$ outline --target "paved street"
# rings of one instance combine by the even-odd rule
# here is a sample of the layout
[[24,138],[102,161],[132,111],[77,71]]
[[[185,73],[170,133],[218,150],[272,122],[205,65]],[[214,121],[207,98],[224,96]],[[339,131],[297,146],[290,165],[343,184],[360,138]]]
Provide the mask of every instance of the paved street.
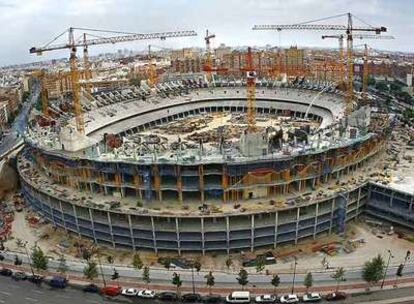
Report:
[[23,142],[22,135],[26,126],[28,116],[30,108],[34,105],[38,98],[39,94],[39,88],[36,86],[34,86],[27,102],[23,104],[22,108],[12,125],[11,129],[7,131],[7,133],[2,139],[0,143],[0,156],[6,153],[15,146],[19,141]]

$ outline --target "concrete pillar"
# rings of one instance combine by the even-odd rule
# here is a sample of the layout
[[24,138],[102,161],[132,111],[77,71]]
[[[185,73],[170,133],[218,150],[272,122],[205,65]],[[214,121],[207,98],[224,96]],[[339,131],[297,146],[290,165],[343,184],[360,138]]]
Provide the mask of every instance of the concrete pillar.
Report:
[[277,242],[278,228],[278,211],[276,211],[275,214],[275,229],[274,234],[275,232],[274,237],[274,248],[275,250],[277,246]]
[[76,207],[73,203],[72,205],[73,211],[75,219],[75,221],[79,237],[81,237],[81,235],[79,225],[78,217],[76,209]]
[[393,205],[393,200],[395,192],[393,190],[390,197],[389,206],[391,209]]
[[356,213],[356,217],[357,219],[359,215],[360,201],[361,197],[362,187],[359,187],[358,190],[357,205]]
[[65,218],[64,220],[64,215],[61,201],[59,200],[58,199],[59,203],[59,206],[61,214],[61,219],[63,222],[64,228],[67,233],[67,228]]
[[413,211],[414,197],[414,193],[411,197],[409,208],[410,211]]
[[313,239],[315,239],[316,238],[317,230],[318,217],[319,213],[319,203],[316,203],[315,209],[316,207],[315,214],[314,229]]
[[226,216],[226,233],[227,237],[226,235],[227,248],[227,252],[229,255],[230,249],[230,229],[229,218],[230,217]]
[[177,242],[178,250],[178,254],[181,255],[180,239],[179,226],[179,222],[178,217],[175,218],[176,228],[176,232]]
[[112,241],[113,246],[115,249],[115,244],[114,239],[113,232],[111,219],[110,212],[107,212],[108,221],[109,225],[110,233]]
[[97,242],[95,230],[93,216],[92,209],[88,208],[90,220],[92,228],[94,241],[96,244]]
[[128,224],[129,226],[131,239],[132,245],[134,251],[136,250],[134,236],[132,225],[131,215],[129,213],[127,216],[128,220]]
[[205,242],[204,227],[204,218],[202,217],[200,218],[201,228],[202,244],[202,254],[205,255]]
[[295,246],[298,242],[298,237],[299,225],[300,211],[300,207],[298,207],[297,210],[296,224],[295,239]]
[[155,228],[154,220],[152,216],[151,217],[151,223],[152,231],[153,241],[153,245],[155,253],[157,253],[158,252],[156,239]]
[[335,209],[335,198],[332,199],[331,210],[330,225],[329,230],[329,234],[333,233],[332,232],[333,222],[334,209],[335,211],[334,207]]
[[251,216],[251,250],[253,253],[254,249],[254,238],[255,222],[255,217],[253,213]]

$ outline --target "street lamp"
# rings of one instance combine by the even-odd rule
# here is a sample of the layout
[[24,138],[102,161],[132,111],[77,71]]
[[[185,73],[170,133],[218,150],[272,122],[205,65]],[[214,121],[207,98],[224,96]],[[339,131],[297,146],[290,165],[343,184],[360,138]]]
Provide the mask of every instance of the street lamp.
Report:
[[384,272],[383,279],[381,284],[381,288],[382,290],[385,282],[385,280],[388,269],[391,258],[393,258],[394,257],[389,249],[388,252],[389,254],[386,267]]
[[298,257],[294,256],[294,269],[293,276],[292,285],[291,294],[295,293],[294,292],[295,280],[296,274],[297,258]]
[[33,277],[35,276],[31,261],[31,259],[29,253],[27,249],[27,242],[28,244],[27,240],[23,245],[23,246],[25,249],[26,254],[28,259],[28,261]]

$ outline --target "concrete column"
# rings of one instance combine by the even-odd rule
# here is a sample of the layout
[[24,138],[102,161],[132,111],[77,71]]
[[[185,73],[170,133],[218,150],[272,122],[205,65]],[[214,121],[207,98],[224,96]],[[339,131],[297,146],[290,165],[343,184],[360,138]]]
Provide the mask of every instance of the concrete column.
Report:
[[114,239],[113,232],[111,219],[110,212],[107,212],[108,221],[109,225],[110,232],[113,246],[115,249],[115,244]]
[[72,205],[73,211],[75,219],[75,221],[79,237],[81,237],[81,235],[79,225],[78,217],[76,209],[76,207],[73,203]]
[[300,211],[300,207],[298,207],[297,210],[296,225],[295,240],[295,246],[298,242],[298,237],[299,225]]
[[155,228],[154,220],[152,216],[151,217],[151,223],[152,231],[153,241],[153,245],[155,253],[157,253],[158,252],[157,247],[156,239]]
[[255,222],[255,217],[253,213],[251,216],[251,250],[253,253],[254,249],[254,238]]
[[177,242],[178,250],[178,254],[181,255],[180,239],[179,226],[179,222],[178,217],[175,218],[176,226],[176,232]]
[[316,207],[315,214],[314,229],[313,239],[317,238],[316,237],[317,231],[317,226],[319,211],[319,203],[316,203],[315,209]]
[[205,242],[204,227],[204,218],[202,217],[200,218],[201,228],[202,244],[202,254],[205,255]]
[[47,199],[45,200],[46,204],[49,209],[48,211],[51,213],[51,219],[53,223],[53,226],[57,227],[56,222],[54,218],[55,217],[53,212],[52,203],[51,205],[51,200],[50,196],[46,196]]
[[227,252],[229,255],[230,249],[230,229],[229,218],[230,217],[226,216],[226,232],[227,238],[226,236],[227,248]]
[[277,242],[278,228],[278,211],[276,211],[275,214],[275,229],[274,234],[275,232],[274,239],[274,248],[275,250],[277,246]]
[[61,219],[62,219],[65,231],[67,232],[67,228],[65,218],[64,220],[64,215],[61,201],[59,199],[58,202],[59,200],[59,205],[61,213]]
[[329,230],[329,234],[331,234],[333,225],[333,219],[335,204],[335,199],[336,198],[332,199],[331,210],[330,225]]
[[409,210],[412,211],[413,211],[414,198],[414,194],[413,196],[412,194],[411,199],[409,207]]
[[128,217],[128,221],[130,232],[131,237],[132,245],[134,251],[136,250],[134,238],[134,236],[132,224],[131,215],[129,214],[126,216]]
[[358,190],[357,205],[356,213],[356,217],[357,219],[359,215],[360,201],[361,197],[362,187],[359,187]]
[[389,206],[391,209],[393,205],[393,200],[395,192],[393,190],[390,197]]
[[92,228],[93,233],[93,237],[96,244],[97,242],[95,230],[93,216],[92,209],[88,208],[90,220]]

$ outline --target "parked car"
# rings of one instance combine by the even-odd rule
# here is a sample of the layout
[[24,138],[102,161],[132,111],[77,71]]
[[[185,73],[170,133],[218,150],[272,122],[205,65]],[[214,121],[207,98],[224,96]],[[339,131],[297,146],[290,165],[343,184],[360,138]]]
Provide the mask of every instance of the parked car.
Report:
[[99,291],[100,291],[98,286],[94,284],[90,284],[86,286],[83,289],[84,292],[95,293],[99,293]]
[[10,276],[8,277],[12,276],[13,273],[12,270],[11,270],[7,268],[3,268],[1,269],[0,270],[0,275],[5,276]]
[[192,293],[188,294],[184,294],[181,298],[182,302],[187,303],[194,303],[201,302],[202,299],[200,294]]
[[207,295],[203,297],[202,301],[205,303],[212,303],[210,304],[217,303],[221,303],[222,298],[221,297],[220,295],[216,295],[212,294],[213,295]]
[[242,304],[246,303],[250,303],[251,300],[249,291],[237,291],[233,292],[226,297],[226,302],[229,303]]
[[280,302],[283,303],[298,303],[299,301],[299,299],[297,295],[295,294],[288,294],[290,295],[285,295],[280,298]]
[[161,292],[163,293],[159,293],[158,296],[159,299],[165,301],[177,301],[178,299],[178,297],[176,293],[172,292]]
[[65,277],[58,276],[54,276],[49,282],[49,285],[54,288],[62,288],[60,289],[66,288],[68,281]]
[[318,302],[322,300],[322,298],[320,294],[318,293],[305,293],[302,298],[303,302]]
[[154,298],[155,296],[155,291],[144,289],[145,290],[140,290],[137,295],[138,297],[147,298]]
[[27,280],[32,283],[35,284],[39,285],[43,282],[44,278],[42,276],[38,275],[34,274],[36,275],[32,275],[28,276]]
[[121,287],[117,286],[106,286],[101,289],[101,293],[104,295],[111,296],[116,296],[120,294],[121,292]]
[[276,301],[276,296],[267,294],[265,295],[260,295],[255,297],[255,302],[258,303],[275,303]]
[[347,297],[346,293],[342,292],[335,292],[331,293],[327,295],[326,296],[326,300],[329,301],[335,301],[347,299],[345,298]]
[[138,290],[134,288],[124,288],[123,290],[122,288],[121,294],[125,296],[137,296],[138,292]]
[[16,281],[25,280],[28,278],[25,272],[16,272],[14,273],[13,273],[11,277]]

